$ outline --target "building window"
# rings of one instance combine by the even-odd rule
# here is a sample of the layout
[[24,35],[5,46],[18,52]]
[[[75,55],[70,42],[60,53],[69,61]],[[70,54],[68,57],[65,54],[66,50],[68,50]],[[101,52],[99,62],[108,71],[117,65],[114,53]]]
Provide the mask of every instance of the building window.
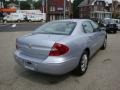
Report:
[[97,5],[99,5],[99,2],[97,2]]
[[82,8],[79,8],[80,11],[82,11]]
[[94,11],[97,11],[97,6],[94,6]]
[[69,7],[66,7],[66,11],[69,11]]
[[55,11],[55,6],[50,6],[50,11]]
[[102,2],[100,2],[100,5],[102,5]]

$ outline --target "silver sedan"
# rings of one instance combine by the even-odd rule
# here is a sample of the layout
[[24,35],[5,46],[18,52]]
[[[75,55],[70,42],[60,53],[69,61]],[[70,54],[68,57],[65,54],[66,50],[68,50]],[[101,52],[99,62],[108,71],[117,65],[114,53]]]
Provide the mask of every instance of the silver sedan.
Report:
[[16,39],[16,46],[15,57],[15,61],[22,66],[27,69],[44,73],[57,75],[61,75],[69,72],[75,70],[79,75],[83,75],[86,71],[88,67],[88,63],[89,59],[93,56],[98,49],[105,49],[106,47],[107,39],[107,35],[105,31],[100,27],[99,27],[97,23],[93,22],[92,20],[84,19],[69,19],[67,20],[63,20],[53,21],[43,25],[39,27],[33,32],[29,34]]

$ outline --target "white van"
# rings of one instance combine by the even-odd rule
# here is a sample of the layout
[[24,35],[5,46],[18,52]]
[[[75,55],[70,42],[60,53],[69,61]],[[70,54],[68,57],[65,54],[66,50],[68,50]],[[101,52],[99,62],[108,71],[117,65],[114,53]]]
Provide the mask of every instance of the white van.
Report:
[[11,13],[11,14],[4,17],[3,20],[5,22],[11,21],[15,21],[19,22],[23,21],[25,17],[24,14],[20,13]]
[[29,22],[32,21],[42,21],[42,20],[41,16],[35,15],[30,15],[32,16],[27,16],[27,18]]
[[27,18],[29,22],[32,21],[45,21],[46,20],[45,15],[46,14],[40,13],[42,14],[37,14],[27,15]]

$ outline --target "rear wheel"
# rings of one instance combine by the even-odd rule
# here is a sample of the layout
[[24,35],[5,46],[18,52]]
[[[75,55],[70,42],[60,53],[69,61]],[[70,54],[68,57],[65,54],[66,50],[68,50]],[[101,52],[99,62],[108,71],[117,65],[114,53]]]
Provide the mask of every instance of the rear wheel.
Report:
[[89,58],[88,53],[87,51],[84,51],[80,59],[79,65],[78,66],[75,70],[75,74],[77,75],[81,75],[85,74],[86,70],[87,72]]

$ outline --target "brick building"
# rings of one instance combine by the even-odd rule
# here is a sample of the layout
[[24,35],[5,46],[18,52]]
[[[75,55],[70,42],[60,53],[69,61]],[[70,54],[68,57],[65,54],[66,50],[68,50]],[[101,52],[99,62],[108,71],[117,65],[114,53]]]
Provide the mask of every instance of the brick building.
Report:
[[[45,8],[44,9],[48,11],[46,11],[47,15],[47,21],[56,20],[63,19],[64,17],[64,0],[47,0],[47,4],[46,2],[47,6],[47,9],[45,4]],[[69,0],[66,0],[66,18],[70,18],[72,14],[72,11],[71,0],[67,1]],[[42,11],[43,11],[43,10],[42,9]]]
[[116,0],[113,0],[113,3],[109,4],[109,9],[112,13],[113,17],[118,18],[119,17],[120,19],[120,1]]
[[78,7],[79,7],[79,17],[81,18],[85,18],[97,20],[101,20],[105,18],[111,18],[112,14],[112,13],[107,10],[106,7],[108,6],[108,2],[107,4],[104,0],[84,0],[84,1],[80,3]]

